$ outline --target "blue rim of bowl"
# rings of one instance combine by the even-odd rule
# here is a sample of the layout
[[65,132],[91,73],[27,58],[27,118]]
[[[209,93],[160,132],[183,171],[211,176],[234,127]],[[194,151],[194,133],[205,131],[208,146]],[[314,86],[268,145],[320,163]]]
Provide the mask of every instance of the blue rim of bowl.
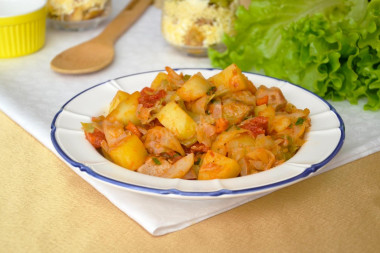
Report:
[[[261,186],[236,190],[222,189],[215,191],[204,191],[200,192],[192,191],[184,191],[173,188],[166,189],[162,189],[143,186],[133,184],[119,181],[102,175],[94,171],[89,167],[70,158],[60,147],[55,137],[56,128],[55,123],[58,116],[71,101],[82,94],[101,85],[107,84],[110,80],[97,84],[77,94],[64,104],[54,117],[51,126],[51,140],[53,145],[60,156],[71,165],[78,168],[82,171],[97,179],[101,180],[107,183],[137,191],[162,195],[176,195],[190,197],[216,197],[224,195],[240,195],[273,189],[283,185],[286,185],[304,178],[315,172],[323,167],[333,159],[340,150],[343,145],[345,137],[345,128],[343,120],[332,105],[318,95],[302,87],[277,78],[266,76],[261,74],[246,72],[242,73],[261,76],[273,79],[278,81],[282,81],[301,89],[315,96],[325,103],[329,108],[337,117],[340,123],[339,128],[341,135],[338,143],[333,152],[321,162],[314,164],[307,168],[301,173],[288,179]],[[149,71],[131,74],[119,77],[114,79],[115,80],[137,75],[142,75],[144,74],[164,71],[162,70],[152,70],[154,71]],[[205,70],[212,71],[221,69],[215,68],[172,68],[176,71],[187,70]]]

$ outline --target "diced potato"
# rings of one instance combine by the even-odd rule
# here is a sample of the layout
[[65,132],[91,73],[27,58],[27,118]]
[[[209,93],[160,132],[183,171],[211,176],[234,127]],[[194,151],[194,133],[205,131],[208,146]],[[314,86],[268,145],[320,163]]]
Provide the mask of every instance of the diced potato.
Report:
[[217,136],[211,147],[212,150],[222,155],[226,155],[227,153],[227,149],[226,145],[233,139],[240,134],[247,132],[247,130],[243,129],[239,129],[233,128],[228,131],[223,132]]
[[227,143],[226,148],[226,149],[228,153],[228,157],[231,158],[240,163],[240,159],[244,158],[245,155],[251,150],[255,148],[255,139],[251,134],[247,133],[246,133],[236,137]]
[[261,116],[271,118],[269,119],[273,119],[275,115],[275,109],[271,106],[267,106],[261,111],[259,111],[257,116]]
[[277,132],[278,133],[284,131],[291,123],[291,122],[290,118],[283,115],[276,115],[273,119],[272,124],[273,130]]
[[198,72],[198,73],[194,75],[188,80],[184,83],[182,87],[177,90],[177,95],[178,93],[179,97],[185,101],[193,101],[206,95],[209,90],[210,90],[211,86],[209,82],[204,78],[202,74]]
[[241,133],[235,137],[226,144],[229,151],[231,151],[236,148],[248,147],[256,145],[255,144],[255,139],[251,134],[247,133]]
[[277,87],[271,87],[269,88],[265,86],[261,85],[262,86],[259,86],[255,95],[256,95],[258,101],[262,100],[266,101],[265,102],[268,106],[272,106],[277,111],[278,111],[286,107],[287,101],[284,96],[281,90]]
[[204,157],[202,164],[200,168],[198,176],[198,180],[222,179],[227,178],[232,178],[238,176],[241,170],[241,169],[237,161],[209,150]]
[[108,153],[109,157],[111,158],[113,162],[123,167],[134,171],[138,169],[144,163],[147,156],[147,152],[141,140],[137,136],[132,134],[128,136],[117,145],[117,146],[109,148]]
[[114,97],[110,104],[109,111],[109,113],[113,111],[119,104],[122,101],[127,99],[127,98],[131,95],[123,91],[119,90]]
[[107,120],[112,121],[119,121],[123,123],[125,125],[129,123],[127,122],[132,122],[133,124],[138,125],[140,124],[140,120],[137,117],[136,112],[138,104],[138,98],[140,97],[140,93],[139,92],[135,92],[129,96],[126,100],[121,101],[118,105],[112,112],[107,115]]
[[246,153],[255,147],[255,139],[251,134],[247,133],[243,134],[241,134],[237,136],[230,141],[226,144],[226,148],[229,157],[237,161],[244,157]]
[[259,116],[259,114],[260,112],[265,110],[267,107],[267,105],[265,104],[257,106],[256,106],[254,110],[255,116]]
[[192,118],[177,104],[173,101],[165,105],[160,111],[157,115],[157,119],[159,120],[161,124],[171,131],[180,141],[185,141],[194,138],[196,134],[196,124]]
[[229,124],[232,125],[240,123],[251,111],[253,106],[249,106],[243,103],[236,101],[226,101],[223,105],[222,114],[224,119],[228,120]]
[[269,133],[272,132],[273,128],[273,120],[275,116],[275,109],[271,106],[266,106],[263,110],[258,112],[258,116],[267,117],[268,119],[268,131]]
[[233,91],[248,90],[252,92],[253,94],[256,92],[256,88],[251,81],[250,82],[247,78],[238,67],[236,64],[232,64],[217,74],[213,76],[208,79],[211,83],[211,84],[217,86],[219,91],[220,90],[227,89],[233,92]]
[[157,75],[151,84],[151,88],[155,90],[159,88],[160,87],[162,82],[168,79],[168,75],[165,73],[161,72],[157,74]]

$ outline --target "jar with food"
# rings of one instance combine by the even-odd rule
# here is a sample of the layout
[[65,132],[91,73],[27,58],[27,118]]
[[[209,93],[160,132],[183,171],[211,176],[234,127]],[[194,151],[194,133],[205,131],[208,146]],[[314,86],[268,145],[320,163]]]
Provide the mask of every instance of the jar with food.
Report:
[[48,0],[48,13],[49,23],[51,23],[54,28],[66,30],[73,30],[77,31],[89,29],[97,27],[100,24],[107,19],[111,12],[111,0]]
[[190,55],[199,56],[207,56],[207,47],[216,47],[221,44],[222,37],[225,33],[230,35],[234,32],[233,25],[234,27],[235,14],[238,4],[238,0],[165,0],[162,7],[162,32],[163,36],[167,42],[184,52]]

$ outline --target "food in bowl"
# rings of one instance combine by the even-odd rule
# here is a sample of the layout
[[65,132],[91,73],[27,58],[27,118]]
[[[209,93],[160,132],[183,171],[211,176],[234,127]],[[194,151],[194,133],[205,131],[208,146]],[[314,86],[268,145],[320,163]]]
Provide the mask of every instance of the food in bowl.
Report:
[[48,14],[49,18],[57,20],[66,21],[79,21],[92,19],[101,16],[105,14],[106,8],[110,1],[108,0],[48,0]]
[[148,175],[169,178],[196,179],[201,180],[231,178],[253,174],[270,169],[283,163],[294,155],[305,142],[305,135],[310,127],[309,109],[299,109],[287,101],[279,88],[253,84],[236,65],[232,65],[207,79],[199,72],[191,76],[176,72],[168,66],[165,72],[159,72],[149,86],[130,94],[119,90],[110,102],[108,112],[104,115],[96,116],[89,122],[82,122],[82,128],[88,141],[109,160],[127,169]]
[[217,47],[221,42],[224,34],[232,35],[234,31],[235,12],[239,2],[235,0],[225,0],[221,1],[217,0],[193,0],[189,1],[185,0],[165,0],[163,4],[162,13],[162,19],[161,23],[163,36],[168,43],[190,55],[203,56],[207,56],[207,48],[211,46]]
[[53,27],[57,29],[67,30],[74,31],[80,31],[95,28],[104,22],[109,16],[111,12],[111,0],[48,0],[48,12],[49,24]]

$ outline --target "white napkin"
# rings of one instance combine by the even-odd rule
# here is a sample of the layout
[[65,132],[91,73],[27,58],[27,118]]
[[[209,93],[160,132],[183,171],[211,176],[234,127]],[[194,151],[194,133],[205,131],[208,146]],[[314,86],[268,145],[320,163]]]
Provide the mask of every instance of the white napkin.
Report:
[[[59,31],[48,29],[46,45],[42,50],[32,55],[13,59],[0,59],[0,109],[48,148],[55,152],[50,140],[50,125],[54,116],[63,104],[78,93],[98,83],[121,76],[133,73],[162,69],[166,66],[175,67],[210,67],[209,59],[205,58],[192,58],[181,54],[165,43],[160,33],[160,11],[152,7],[144,15],[116,44],[116,57],[114,63],[107,69],[90,75],[76,76],[68,76],[57,74],[51,71],[49,65],[50,60],[59,52],[97,35],[102,28],[79,33]],[[130,217],[153,235],[161,235],[182,229],[188,226],[257,198],[257,197],[243,197],[219,200],[200,201],[188,200],[175,200],[168,198],[157,198],[142,194],[132,193],[112,188],[105,183],[94,179],[76,168],[71,168],[79,175]],[[323,172],[380,150],[380,112],[370,112],[362,110],[362,104],[358,106],[353,106],[346,102],[339,102],[333,104],[342,117],[346,125],[346,140],[340,153],[324,168],[319,173]],[[119,10],[126,2],[113,0],[114,10]]]

